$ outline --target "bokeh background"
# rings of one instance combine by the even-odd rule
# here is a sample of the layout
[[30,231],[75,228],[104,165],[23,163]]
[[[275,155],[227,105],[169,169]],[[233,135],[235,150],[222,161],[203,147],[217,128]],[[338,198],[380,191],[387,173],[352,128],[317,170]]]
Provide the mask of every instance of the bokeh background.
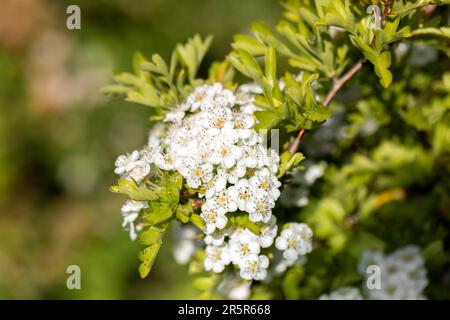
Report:
[[[109,192],[107,187],[114,183],[113,164],[117,155],[136,149],[145,143],[148,127],[147,119],[148,111],[145,107],[117,101],[107,101],[100,93],[100,88],[112,81],[113,72],[131,69],[131,57],[138,50],[148,57],[155,51],[167,58],[177,42],[183,41],[195,33],[215,35],[215,39],[206,60],[222,59],[230,49],[229,45],[233,34],[246,31],[252,21],[263,20],[272,25],[278,18],[282,9],[275,0],[90,0],[78,1],[48,0],[0,0],[0,299],[76,299],[137,299],[194,298],[199,294],[192,287],[192,282],[185,269],[174,262],[170,243],[164,246],[150,277],[144,280],[138,278],[136,253],[140,245],[129,241],[128,235],[121,227],[120,207],[124,199]],[[71,3],[81,6],[81,30],[66,30],[66,9]],[[67,290],[66,285],[66,267],[73,264],[81,267],[81,290]]]

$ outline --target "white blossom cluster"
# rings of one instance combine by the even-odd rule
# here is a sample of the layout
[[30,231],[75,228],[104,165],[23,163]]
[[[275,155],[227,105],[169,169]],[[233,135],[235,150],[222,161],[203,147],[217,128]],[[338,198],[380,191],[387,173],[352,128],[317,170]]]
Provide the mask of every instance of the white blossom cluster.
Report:
[[[222,272],[229,263],[239,268],[241,278],[248,280],[262,280],[266,278],[270,259],[260,251],[271,246],[277,234],[277,218],[271,214],[279,195],[281,184],[276,176],[279,166],[279,154],[274,150],[266,147],[264,137],[253,128],[256,122],[253,112],[259,109],[253,104],[253,95],[260,92],[260,88],[252,85],[241,86],[235,94],[218,83],[196,88],[178,108],[167,113],[164,120],[166,129],[164,133],[158,128],[151,132],[148,145],[145,149],[117,158],[115,172],[125,179],[132,179],[139,184],[150,172],[151,163],[164,171],[176,171],[183,176],[188,187],[194,191],[202,201],[200,216],[205,226],[206,257],[203,264],[207,271]],[[276,247],[283,252],[285,259],[293,261],[311,251],[311,230],[304,224],[291,224],[281,234],[277,241]],[[260,232],[258,236],[246,228],[227,228],[229,217],[234,212],[246,213],[250,221],[258,225]],[[124,213],[125,226],[129,228],[132,239],[136,237],[136,220],[142,207],[134,206],[133,210],[129,210]]]
[[386,256],[382,252],[376,251],[365,251],[359,264],[359,272],[367,277],[366,268],[371,265],[379,266],[381,271],[381,289],[367,289],[367,298],[377,300],[412,300],[425,299],[423,292],[428,283],[427,274],[424,264],[424,260],[417,246],[410,245],[397,250],[391,254]]

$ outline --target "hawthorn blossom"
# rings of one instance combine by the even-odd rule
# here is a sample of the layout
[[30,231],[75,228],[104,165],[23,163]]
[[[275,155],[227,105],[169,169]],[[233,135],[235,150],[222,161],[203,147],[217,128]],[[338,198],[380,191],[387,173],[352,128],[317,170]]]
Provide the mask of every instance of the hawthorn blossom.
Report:
[[260,245],[257,236],[250,232],[251,231],[246,230],[240,232],[229,240],[229,244],[231,259],[234,264],[239,265],[247,258],[251,255],[259,254],[260,250]]
[[123,219],[122,227],[129,231],[129,236],[132,241],[136,240],[137,236],[137,232],[140,231],[140,226],[136,225],[136,221],[138,218],[141,210],[148,207],[147,202],[143,201],[128,200],[122,207],[121,211]]
[[299,256],[304,255],[308,253],[312,250],[311,237],[312,239],[312,232],[310,228],[305,224],[299,223],[289,223],[287,228],[282,231],[280,235],[276,240],[275,244],[277,249],[283,251],[283,256],[285,259],[293,261],[297,260]]
[[264,255],[257,256],[259,255],[252,254],[245,258],[240,264],[240,275],[243,279],[250,280],[264,280],[267,276],[267,269],[269,265],[269,259]]
[[208,271],[212,270],[214,272],[219,273],[223,271],[226,265],[230,264],[230,256],[227,244],[222,246],[207,246],[205,250],[206,256],[204,263],[205,270]]
[[203,220],[204,221],[206,230],[205,231],[206,234],[210,234],[214,232],[217,229],[215,228],[222,229],[225,227],[228,220],[224,213],[218,212],[216,208],[212,207],[209,206],[207,202],[201,208],[202,212],[201,212],[200,216]]
[[137,182],[139,182],[144,178],[150,173],[150,163],[143,159],[141,159],[140,153],[137,149],[130,154],[122,155],[118,157],[115,163],[116,168],[115,168],[114,172],[119,175],[126,179],[132,179]]

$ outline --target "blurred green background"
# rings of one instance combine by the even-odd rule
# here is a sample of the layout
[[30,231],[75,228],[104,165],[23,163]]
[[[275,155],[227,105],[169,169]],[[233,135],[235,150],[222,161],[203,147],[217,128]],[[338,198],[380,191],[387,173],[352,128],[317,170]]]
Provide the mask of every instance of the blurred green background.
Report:
[[[129,241],[128,235],[121,227],[120,207],[124,199],[108,192],[108,186],[114,183],[113,162],[118,155],[136,149],[145,143],[148,128],[146,107],[116,101],[108,102],[99,92],[101,87],[111,82],[114,71],[131,69],[130,61],[134,52],[140,51],[147,57],[156,52],[167,58],[176,43],[196,33],[214,35],[215,39],[206,60],[222,59],[230,49],[232,34],[246,31],[252,21],[261,20],[273,25],[282,10],[276,0],[86,0],[82,1],[32,0],[0,0],[0,277],[0,299],[80,298],[85,299],[138,299],[195,298],[197,294],[185,269],[174,262],[170,243],[164,246],[150,277],[144,280],[138,278],[136,253],[140,245]],[[75,3],[81,7],[81,30],[67,30],[66,25],[66,7]],[[81,267],[81,290],[67,290],[66,285],[66,267],[73,264]]]

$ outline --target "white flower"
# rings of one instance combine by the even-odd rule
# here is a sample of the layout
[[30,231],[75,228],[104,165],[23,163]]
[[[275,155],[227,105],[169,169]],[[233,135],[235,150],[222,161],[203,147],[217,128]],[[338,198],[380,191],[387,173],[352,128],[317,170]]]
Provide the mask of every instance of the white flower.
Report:
[[367,278],[371,274],[365,269],[370,265],[377,265],[381,270],[381,288],[376,290],[365,290],[369,299],[394,300],[410,300],[425,299],[423,291],[428,284],[423,258],[420,253],[420,249],[415,246],[408,246],[399,249],[386,257],[382,252],[376,251],[367,251],[363,253],[359,265],[359,272]]
[[216,193],[225,189],[227,184],[228,176],[228,174],[226,170],[218,170],[216,174],[216,175],[211,176],[213,177],[208,181],[203,186],[205,190],[204,194],[198,194],[202,197],[204,195],[206,199],[212,198]]
[[173,170],[175,167],[175,160],[172,155],[165,153],[158,153],[155,155],[154,162],[159,168],[160,168],[164,170]]
[[128,200],[122,207],[121,209],[123,220],[122,227],[129,231],[130,238],[133,242],[137,237],[137,231],[139,231],[135,223],[139,216],[141,210],[148,207],[147,202],[143,201]]
[[364,251],[360,259],[359,265],[358,266],[358,270],[361,275],[366,275],[367,273],[367,268],[372,265],[373,265],[377,266],[381,268],[383,263],[384,263],[384,254],[378,251],[367,250],[365,251]]
[[245,258],[240,264],[240,275],[243,279],[250,280],[252,279],[257,280],[264,280],[267,276],[267,269],[269,265],[269,259],[264,255],[257,256],[259,255],[252,254]]
[[189,106],[191,111],[195,111],[199,109],[207,110],[213,107],[213,97],[214,93],[219,89],[217,87],[206,85],[196,88],[194,92],[190,94],[186,100],[186,105]]
[[254,222],[258,222],[263,221],[261,222],[267,223],[270,219],[272,215],[272,208],[276,205],[272,199],[269,194],[263,191],[257,191],[254,195],[248,202],[246,208],[249,215],[249,219]]
[[247,168],[238,162],[233,168],[229,169],[226,170],[227,179],[230,184],[237,184],[240,179],[245,176],[247,172]]
[[219,246],[221,246],[225,241],[225,234],[224,230],[222,230],[216,229],[215,232],[212,233],[205,236],[204,241],[206,245]]
[[230,290],[228,294],[228,299],[235,300],[245,300],[249,298],[251,294],[251,283],[249,282],[243,282],[239,284],[234,286],[233,286]]
[[173,249],[173,253],[175,261],[179,264],[183,265],[187,264],[190,260],[196,249],[196,245],[194,241],[197,235],[196,229],[192,226],[182,227],[177,224],[175,229],[176,233],[176,241]]
[[266,223],[268,224],[260,224],[259,227],[260,234],[258,236],[260,244],[262,248],[266,248],[270,247],[273,243],[275,236],[276,238],[278,228],[276,222],[276,217],[272,215],[271,219]]
[[228,189],[229,190],[229,194],[237,203],[238,207],[240,211],[247,211],[247,206],[249,202],[253,197],[255,193],[255,189],[254,187],[250,185],[249,181],[246,179],[241,179],[233,186]]
[[280,158],[278,152],[270,148],[268,152],[263,159],[264,164],[272,173],[276,174],[278,171]]
[[227,108],[218,108],[207,112],[203,116],[201,123],[202,127],[206,129],[209,136],[215,136],[223,132],[232,132],[233,126],[233,118],[232,111]]
[[222,229],[227,225],[228,220],[224,213],[222,213],[218,212],[215,208],[208,205],[208,203],[206,203],[202,205],[200,217],[204,220],[206,230],[205,231],[206,234],[211,234],[217,229],[215,228]]
[[236,199],[233,199],[228,189],[224,190],[221,190],[215,193],[211,198],[207,199],[206,203],[204,204],[206,205],[210,208],[214,208],[219,214],[224,214],[228,212],[233,212],[237,210],[237,204]]
[[260,245],[258,239],[258,237],[249,231],[245,229],[239,229],[235,235],[230,235],[229,245],[232,263],[239,265],[243,261],[250,255],[259,254],[260,250]]
[[199,188],[202,183],[208,182],[212,177],[213,166],[210,164],[199,164],[194,161],[190,161],[179,169],[180,174],[185,178],[187,183],[189,187],[195,189]]
[[283,251],[283,256],[285,259],[294,261],[298,259],[299,255],[304,255],[312,251],[312,247],[311,240],[312,236],[312,232],[310,228],[305,224],[299,223],[289,223],[287,228],[282,231],[280,235],[275,242],[276,248]]
[[213,152],[210,158],[210,162],[217,165],[221,165],[223,168],[228,169],[232,168],[242,156],[243,152],[242,148],[232,143],[227,139],[221,139],[220,141],[216,141],[213,150]]
[[279,186],[280,188],[281,184],[273,173],[272,173],[266,168],[262,168],[264,169],[257,170],[253,176],[249,180],[250,184],[265,191],[269,195],[272,200],[276,201],[280,195]]
[[116,161],[115,164],[116,167],[114,171],[116,174],[120,175],[126,179],[130,178],[138,182],[140,182],[144,178],[150,173],[150,164],[146,161],[140,158],[140,152],[136,150],[130,154],[124,155],[119,156]]
[[319,297],[320,300],[362,300],[362,297],[360,292],[359,289],[352,287],[343,287],[334,291],[328,295],[324,294]]
[[263,166],[264,164],[264,153],[265,153],[262,146],[260,145],[244,145],[242,148],[242,157],[239,161],[239,165],[240,164],[249,168],[259,168]]
[[309,166],[304,175],[304,178],[307,184],[310,185],[314,184],[315,181],[319,178],[323,176],[325,170],[327,165],[326,162],[321,162],[316,164]]
[[181,121],[185,116],[185,112],[180,110],[174,110],[167,113],[166,114],[164,119],[163,122],[172,122],[177,123]]
[[226,265],[230,264],[230,255],[228,250],[228,246],[224,245],[219,247],[217,246],[207,246],[205,250],[206,256],[204,261],[204,265],[206,272],[211,270],[214,272],[219,273],[223,271]]
[[233,115],[233,125],[232,129],[234,130],[228,130],[230,131],[226,133],[228,134],[236,134],[239,138],[244,139],[249,139],[253,131],[251,128],[253,127],[255,123],[255,119],[253,116],[245,114],[241,112],[234,112]]
[[236,99],[232,91],[231,91],[227,89],[224,89],[216,91],[213,97],[214,103],[214,107],[217,108],[231,108],[235,105],[236,101]]

